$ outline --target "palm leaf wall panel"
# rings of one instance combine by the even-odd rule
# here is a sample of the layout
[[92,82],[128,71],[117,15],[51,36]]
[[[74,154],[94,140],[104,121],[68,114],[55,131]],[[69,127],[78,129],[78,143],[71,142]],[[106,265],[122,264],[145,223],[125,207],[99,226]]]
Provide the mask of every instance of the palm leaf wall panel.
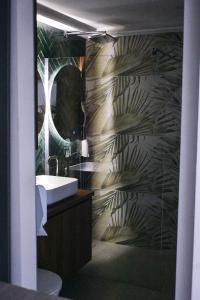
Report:
[[[122,76],[117,80],[118,88],[113,83],[107,84],[107,90],[106,92],[106,85],[102,91],[102,85],[92,84],[92,90],[87,90],[86,112],[88,121],[87,124],[87,131],[89,135],[122,133],[129,132],[133,132],[134,134],[155,135],[168,134],[171,132],[175,132],[180,130],[180,114],[181,110],[180,101],[181,94],[180,87],[170,84],[166,79],[158,77],[142,77],[127,81],[127,85],[124,87],[124,79]],[[91,87],[87,85],[88,89]]]
[[103,172],[93,173],[92,184],[96,191],[94,198],[94,237],[100,239],[123,244],[154,248],[176,248],[177,209],[178,205],[179,152],[180,138],[181,94],[182,50],[182,34],[176,33],[163,34],[128,36],[120,37],[115,44],[95,44],[91,41],[87,43],[86,76],[86,99],[85,103],[87,136],[89,140],[91,159],[104,166]]

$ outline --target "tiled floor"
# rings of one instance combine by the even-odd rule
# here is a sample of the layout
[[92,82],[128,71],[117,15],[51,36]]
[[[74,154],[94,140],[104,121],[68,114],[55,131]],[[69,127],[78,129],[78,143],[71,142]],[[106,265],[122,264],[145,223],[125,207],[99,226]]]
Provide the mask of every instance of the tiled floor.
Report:
[[151,250],[121,245],[117,245],[112,243],[95,241],[93,247],[93,260],[85,266],[77,276],[63,283],[62,296],[79,300],[152,300],[174,300],[175,265],[175,252],[166,250],[164,251]]

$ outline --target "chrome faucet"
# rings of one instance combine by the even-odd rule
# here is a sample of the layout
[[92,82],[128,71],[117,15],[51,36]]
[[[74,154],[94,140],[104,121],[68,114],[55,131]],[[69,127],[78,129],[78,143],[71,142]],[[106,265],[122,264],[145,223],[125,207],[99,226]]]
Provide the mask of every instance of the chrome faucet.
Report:
[[49,156],[48,160],[48,164],[49,164],[51,160],[55,160],[56,162],[56,176],[58,176],[58,159],[56,155],[52,155],[54,156]]

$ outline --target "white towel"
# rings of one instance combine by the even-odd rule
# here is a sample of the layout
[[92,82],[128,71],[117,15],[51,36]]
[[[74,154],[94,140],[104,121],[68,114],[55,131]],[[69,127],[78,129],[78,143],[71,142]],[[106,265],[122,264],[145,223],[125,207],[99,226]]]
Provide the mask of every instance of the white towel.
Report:
[[37,236],[47,236],[47,234],[43,227],[46,224],[47,220],[47,193],[45,189],[42,185],[36,185],[36,232]]

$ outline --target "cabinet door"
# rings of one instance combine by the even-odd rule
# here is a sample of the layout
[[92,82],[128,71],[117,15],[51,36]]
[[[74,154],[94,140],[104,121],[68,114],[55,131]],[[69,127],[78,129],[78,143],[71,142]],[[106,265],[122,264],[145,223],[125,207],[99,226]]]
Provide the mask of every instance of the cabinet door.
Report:
[[49,219],[45,228],[47,232],[48,236],[38,238],[38,259],[39,267],[50,270],[59,274],[62,278],[66,278],[74,274],[91,259],[91,201],[89,200],[71,208],[60,214]]

